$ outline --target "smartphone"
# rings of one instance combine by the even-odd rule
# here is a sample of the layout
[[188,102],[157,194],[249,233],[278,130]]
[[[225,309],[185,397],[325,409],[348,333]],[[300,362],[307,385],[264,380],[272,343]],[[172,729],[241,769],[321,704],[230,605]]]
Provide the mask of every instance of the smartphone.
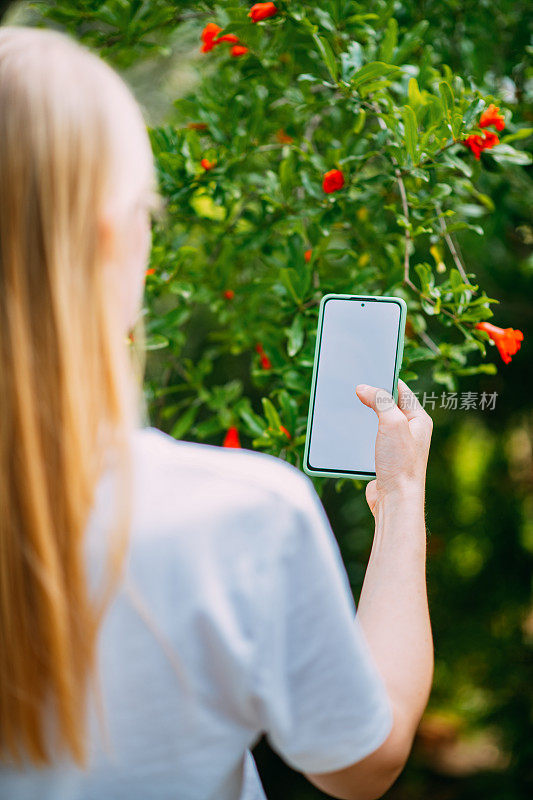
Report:
[[375,443],[378,425],[376,414],[359,400],[354,387],[362,383],[385,389],[397,399],[397,381],[402,359],[406,313],[406,303],[400,298],[334,294],[326,294],[320,303],[303,467],[309,476],[344,477],[370,480],[375,477]]

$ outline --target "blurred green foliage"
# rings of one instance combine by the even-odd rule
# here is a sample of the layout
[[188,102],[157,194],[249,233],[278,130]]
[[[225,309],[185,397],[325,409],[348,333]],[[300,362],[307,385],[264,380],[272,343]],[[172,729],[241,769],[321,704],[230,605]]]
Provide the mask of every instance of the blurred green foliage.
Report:
[[[219,444],[227,427],[237,425],[244,444],[301,463],[319,296],[330,291],[403,295],[409,305],[409,320],[403,375],[419,391],[436,392],[434,437],[428,475],[429,589],[436,647],[435,687],[409,766],[389,795],[396,798],[478,798],[524,800],[533,794],[531,727],[533,719],[531,566],[533,559],[533,481],[532,350],[528,335],[533,284],[530,151],[533,122],[532,17],[526,2],[479,0],[278,2],[279,15],[255,26],[247,19],[248,2],[191,2],[60,1],[24,3],[24,21],[67,29],[135,80],[139,63],[155,61],[162,77],[176,50],[196,73],[194,89],[182,92],[174,85],[165,119],[150,130],[167,212],[157,224],[146,294],[148,363],[146,389],[152,423],[178,437]],[[340,544],[355,594],[359,591],[371,542],[371,519],[356,483],[315,481]],[[293,800],[323,796],[283,765],[262,743],[256,753],[269,797]],[[496,324],[523,329],[526,341],[512,363],[497,370],[494,348],[483,361],[486,338],[474,329],[476,321],[489,318],[497,299]],[[481,110],[491,101],[502,107],[506,122],[501,144],[476,159],[459,141],[476,132]],[[451,389],[498,394],[495,411],[450,411],[440,407],[440,393]],[[200,56],[200,32],[209,21],[237,35],[250,51],[237,59],[226,44]],[[340,192],[326,196],[320,186],[324,171],[341,168],[347,183]],[[256,343],[261,342],[272,366],[262,367]],[[200,167],[203,157],[217,164],[209,171]]]

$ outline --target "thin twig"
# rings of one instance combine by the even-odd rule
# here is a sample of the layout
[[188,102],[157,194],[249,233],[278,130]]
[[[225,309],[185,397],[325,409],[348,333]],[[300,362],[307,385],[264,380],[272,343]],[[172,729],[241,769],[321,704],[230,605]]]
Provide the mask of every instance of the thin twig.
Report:
[[445,223],[441,206],[437,202],[436,206],[439,223],[445,240],[447,244],[455,264],[465,284],[471,285],[464,266],[458,253],[453,240],[449,232]]
[[312,150],[312,139],[315,132],[319,126],[322,120],[321,114],[316,114],[312,115],[304,131],[303,139],[308,142],[309,149]]
[[[404,283],[413,289],[415,287],[411,280],[409,275],[410,267],[410,243],[412,240],[411,234],[409,229],[405,227],[404,269]],[[397,179],[402,205],[403,212],[406,219],[407,225],[410,222],[409,209],[405,187],[399,168],[395,167],[395,175]]]
[[419,166],[423,166],[429,163],[436,161],[436,158],[441,154],[454,145],[458,143],[458,141],[454,139],[447,143],[436,151],[433,156],[429,156],[419,162]]
[[[391,160],[395,168],[395,176],[397,180],[402,206],[403,213],[408,226],[410,222],[409,208],[405,186],[397,160],[391,154]],[[412,240],[410,230],[406,226],[405,231],[404,264],[404,271],[403,282],[412,289],[417,290],[410,278],[410,244]],[[377,112],[377,120],[379,125],[382,130],[387,130],[387,126]],[[374,107],[374,111],[380,111]]]
[[424,343],[427,347],[435,353],[440,355],[441,353],[439,348],[433,340],[424,330],[418,332],[419,337]]
[[[287,145],[283,144],[277,144],[271,143],[273,144],[267,144],[256,147],[253,150],[254,153],[267,152],[271,151],[280,150]],[[245,158],[249,156],[249,151],[242,156],[240,160],[244,160]]]

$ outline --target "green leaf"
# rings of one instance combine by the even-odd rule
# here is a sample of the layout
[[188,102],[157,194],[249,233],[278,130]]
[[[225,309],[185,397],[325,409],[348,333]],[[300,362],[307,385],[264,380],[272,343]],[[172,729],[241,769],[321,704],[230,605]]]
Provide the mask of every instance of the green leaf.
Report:
[[501,140],[501,144],[508,144],[512,141],[518,141],[533,135],[533,128],[522,128],[515,132],[504,136]]
[[383,78],[390,75],[397,74],[401,71],[399,67],[381,62],[382,61],[375,61],[367,64],[357,71],[352,78],[351,84],[354,89],[357,89],[366,83],[372,82],[379,78]]
[[361,108],[356,118],[355,124],[353,129],[354,133],[358,134],[362,131],[365,124],[366,118],[366,111]]
[[225,426],[223,426],[220,419],[216,416],[214,416],[199,423],[194,426],[194,437],[198,439],[203,440],[210,438],[222,431]]
[[405,59],[418,47],[423,43],[423,39],[425,32],[429,26],[429,22],[426,20],[421,20],[409,31],[405,34],[402,40],[399,44],[394,55],[394,63],[401,64],[405,63]]
[[185,435],[189,430],[194,422],[200,407],[191,405],[177,421],[175,422],[170,431],[170,435],[178,440]]
[[407,151],[413,164],[416,165],[417,161],[417,141],[418,139],[417,124],[415,113],[412,107],[408,105],[404,107],[402,112],[403,116],[405,134],[405,142]]
[[[455,298],[455,302],[466,302],[472,297],[472,291],[477,291],[478,287],[473,284],[469,284],[464,282],[458,270],[454,268],[450,272],[450,283],[452,291],[455,295],[461,295],[465,292],[467,293],[464,298]],[[444,284],[441,288],[444,290]]]
[[459,369],[457,370],[457,374],[463,376],[470,376],[478,374],[484,374],[493,375],[497,374],[497,368],[496,364],[492,363],[487,363],[485,364],[480,364],[476,366]]
[[298,413],[298,402],[285,390],[281,390],[278,396],[280,406],[282,413],[284,425],[291,431],[295,430]]
[[279,429],[281,422],[279,415],[273,404],[269,398],[263,397],[262,400],[262,404],[266,419],[267,419],[269,426],[275,430],[275,431],[279,431]]
[[379,91],[387,88],[392,85],[392,81],[388,80],[384,78],[381,78],[378,80],[366,83],[359,88],[359,92],[361,97],[365,98],[371,93]]
[[483,109],[485,105],[485,101],[478,98],[471,102],[464,114],[463,119],[463,123],[464,127],[468,130],[478,115]]
[[522,151],[519,151],[507,144],[500,144],[490,151],[490,156],[496,161],[501,164],[528,165],[532,163],[532,157],[530,153]]
[[453,154],[448,151],[447,153],[443,154],[443,163],[461,171],[465,176],[470,177],[472,176],[472,169],[471,165],[464,160]]
[[343,80],[349,82],[355,71],[361,67],[363,62],[363,51],[359,42],[351,41],[346,51],[341,54],[342,76]]
[[418,85],[418,83],[415,77],[410,77],[408,84],[408,93],[409,105],[413,107],[416,110],[417,107],[423,104],[424,101]]
[[441,81],[439,84],[439,89],[444,112],[445,118],[451,130],[453,131],[452,122],[453,124],[454,98],[452,88],[446,81]]
[[391,17],[388,22],[385,34],[381,43],[380,50],[380,58],[385,62],[389,62],[392,60],[393,54],[397,44],[398,34],[398,24],[395,18]]
[[299,305],[301,300],[296,291],[293,284],[290,276],[290,272],[294,272],[294,270],[290,270],[286,268],[282,268],[280,271],[280,278],[282,282],[295,302]]
[[247,426],[251,435],[256,436],[262,435],[265,429],[264,422],[261,418],[250,409],[248,405],[236,408],[238,414]]
[[303,345],[304,335],[304,319],[301,314],[297,314],[295,317],[291,326],[288,330],[288,335],[287,354],[292,358],[297,354]]
[[419,275],[422,291],[429,296],[434,285],[434,276],[431,268],[428,264],[424,263],[418,263],[415,267],[416,272]]
[[284,197],[287,198],[291,195],[294,175],[293,170],[293,161],[292,154],[289,154],[289,156],[283,160],[280,164],[279,174],[281,191]]
[[169,344],[168,338],[161,334],[155,333],[148,337],[145,344],[145,350],[157,350],[166,348]]
[[329,43],[325,38],[320,36],[317,34],[313,34],[313,38],[315,41],[325,64],[332,78],[336,83],[338,76],[338,68],[334,53]]
[[455,209],[458,214],[461,214],[467,217],[478,218],[484,216],[487,212],[487,208],[473,203],[465,203],[463,204],[458,204]]

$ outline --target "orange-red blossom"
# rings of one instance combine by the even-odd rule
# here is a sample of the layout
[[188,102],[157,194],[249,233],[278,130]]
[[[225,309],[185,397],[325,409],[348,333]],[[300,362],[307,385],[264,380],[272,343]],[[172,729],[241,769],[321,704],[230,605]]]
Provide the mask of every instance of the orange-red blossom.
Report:
[[[473,134],[469,136],[462,142],[473,154],[476,159],[480,160],[481,153],[485,150],[490,149],[499,144],[499,139],[496,133],[485,130],[482,135],[477,134]],[[481,114],[479,121],[479,127],[486,128],[493,125],[498,131],[502,131],[505,126],[505,119],[499,112],[499,108],[492,104]]]
[[241,448],[238,430],[235,426],[231,426],[227,431],[223,443],[223,447],[236,448]]
[[498,131],[502,131],[505,126],[505,120],[502,114],[499,113],[500,109],[493,104],[490,104],[488,108],[482,112],[479,122],[479,126],[483,128],[490,126],[494,126]]
[[277,14],[278,10],[273,2],[263,2],[261,3],[257,3],[252,6],[248,15],[254,23],[267,19]]
[[260,342],[256,344],[255,348],[260,357],[261,366],[266,370],[270,370],[272,365],[269,358],[265,352],[262,344]]
[[344,176],[341,170],[337,169],[332,169],[325,173],[323,177],[322,188],[325,193],[332,193],[343,188],[345,182],[344,180]]
[[488,322],[485,321],[477,323],[475,327],[480,330],[485,331],[496,346],[504,363],[510,363],[512,356],[516,354],[521,346],[524,336],[521,331],[510,328],[503,329]]
[[294,138],[285,132],[284,128],[280,128],[275,134],[277,141],[281,144],[290,144],[294,142]]
[[496,133],[490,131],[486,131],[481,135],[473,134],[467,137],[463,142],[464,145],[470,149],[476,159],[480,161],[480,156],[481,152],[487,149],[490,149],[499,144],[499,139]]
[[234,57],[238,57],[244,55],[249,52],[249,50],[246,46],[239,44],[235,44],[231,49],[231,56]]
[[214,41],[221,31],[223,29],[214,23],[210,22],[204,28],[201,34],[201,39],[203,43],[201,48],[201,52],[206,53],[212,50],[218,42]]
[[216,46],[225,43],[233,45],[231,49],[231,55],[235,57],[243,55],[249,50],[241,44],[238,38],[235,34],[229,34],[219,35],[222,30],[221,27],[211,22],[205,26],[201,34],[201,39],[203,43],[201,49],[202,53],[210,52]]

